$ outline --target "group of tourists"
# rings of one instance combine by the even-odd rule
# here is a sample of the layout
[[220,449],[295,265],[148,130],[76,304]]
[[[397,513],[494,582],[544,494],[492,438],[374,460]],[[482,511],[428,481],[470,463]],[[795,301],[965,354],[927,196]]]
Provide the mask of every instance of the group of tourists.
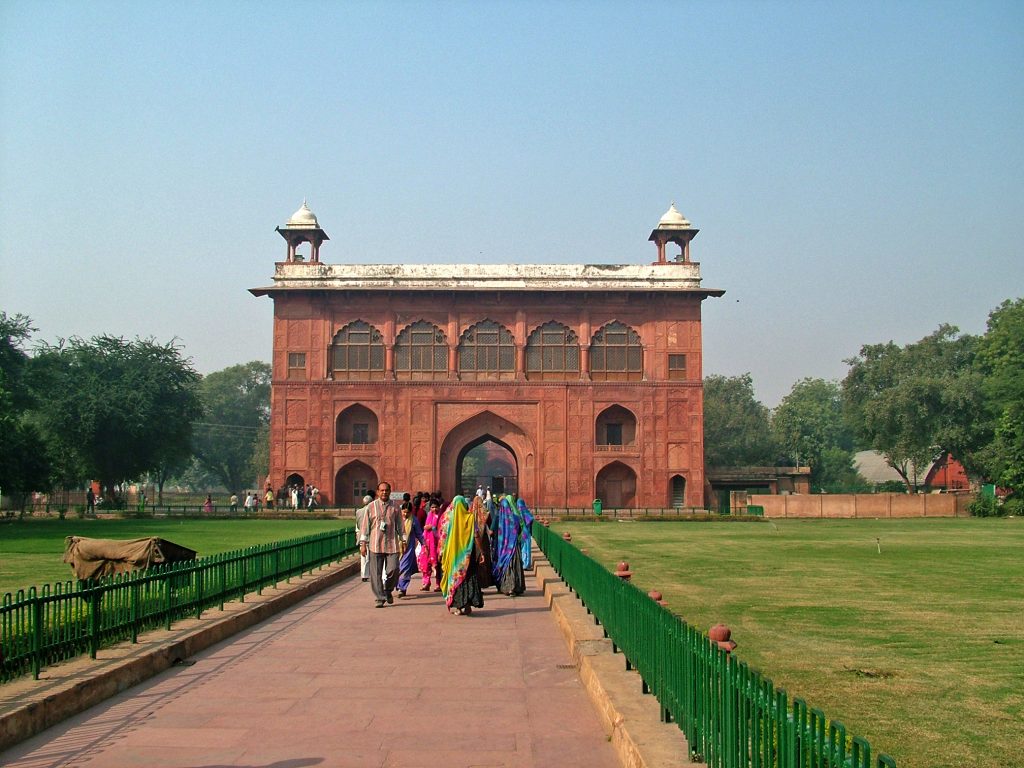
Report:
[[383,481],[376,488],[376,498],[364,497],[364,506],[356,511],[362,581],[369,581],[378,608],[394,603],[396,589],[399,598],[405,597],[415,575],[420,574],[420,591],[442,592],[448,611],[460,615],[471,615],[472,609],[483,607],[483,590],[493,585],[499,593],[514,597],[525,592],[525,570],[531,566],[531,538],[533,518],[524,501],[511,494],[494,496],[480,491],[469,500],[459,494],[446,506],[438,495],[418,494],[416,499],[391,500],[391,487]]

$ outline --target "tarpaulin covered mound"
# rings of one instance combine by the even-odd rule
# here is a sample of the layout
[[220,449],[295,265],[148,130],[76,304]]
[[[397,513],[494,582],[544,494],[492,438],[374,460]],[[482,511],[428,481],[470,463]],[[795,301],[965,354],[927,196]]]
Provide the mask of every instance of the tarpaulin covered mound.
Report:
[[195,559],[198,552],[157,537],[142,538],[133,540],[117,540],[95,539],[68,535],[66,539],[63,561],[69,564],[78,579],[97,579],[114,574],[146,569],[152,566]]

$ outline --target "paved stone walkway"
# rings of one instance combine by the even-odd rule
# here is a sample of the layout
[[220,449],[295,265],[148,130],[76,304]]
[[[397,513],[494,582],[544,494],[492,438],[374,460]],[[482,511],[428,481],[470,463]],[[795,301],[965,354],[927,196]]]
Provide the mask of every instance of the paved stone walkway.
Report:
[[439,593],[414,592],[384,609],[375,609],[368,584],[352,578],[189,660],[191,665],[176,667],[1,754],[0,765],[23,768],[131,768],[247,766],[253,768],[445,766],[584,767],[619,766],[533,577],[528,575],[528,594],[514,599],[485,591],[485,607],[467,618],[447,614]]

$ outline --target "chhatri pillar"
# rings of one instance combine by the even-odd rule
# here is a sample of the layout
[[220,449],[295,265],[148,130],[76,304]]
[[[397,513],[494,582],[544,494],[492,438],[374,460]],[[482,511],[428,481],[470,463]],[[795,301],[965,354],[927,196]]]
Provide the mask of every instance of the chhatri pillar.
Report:
[[305,199],[301,208],[292,215],[285,227],[277,227],[276,231],[285,239],[288,245],[288,249],[286,262],[290,263],[303,260],[301,255],[297,254],[297,247],[304,242],[310,243],[311,247],[310,262],[315,263],[320,261],[319,252],[321,244],[329,238],[323,229],[319,227],[317,217],[307,206]]
[[[656,243],[658,251],[658,260],[654,264],[679,263],[691,264],[690,253],[690,242],[699,231],[676,209],[673,201],[669,209],[663,216],[656,227],[651,233],[649,240]],[[671,263],[666,259],[666,246],[669,242],[680,246],[680,252]]]

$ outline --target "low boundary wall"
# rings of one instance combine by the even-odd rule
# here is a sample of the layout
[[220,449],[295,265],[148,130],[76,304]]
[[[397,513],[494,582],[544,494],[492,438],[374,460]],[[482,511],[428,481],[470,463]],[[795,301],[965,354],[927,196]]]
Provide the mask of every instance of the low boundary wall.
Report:
[[876,494],[748,495],[748,504],[762,507],[766,518],[829,518],[833,519],[943,517],[970,516],[966,506],[973,500],[972,496],[957,494],[919,494],[880,493]]

